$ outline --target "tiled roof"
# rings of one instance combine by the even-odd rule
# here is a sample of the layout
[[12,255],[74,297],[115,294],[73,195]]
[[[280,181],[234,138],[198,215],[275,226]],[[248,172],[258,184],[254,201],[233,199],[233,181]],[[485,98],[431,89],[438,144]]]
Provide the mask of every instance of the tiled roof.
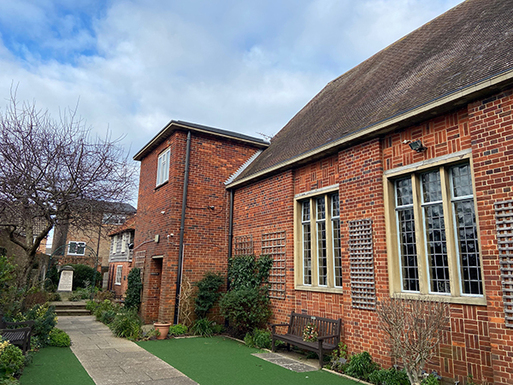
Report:
[[339,146],[350,139],[370,133],[411,116],[436,104],[441,105],[451,98],[453,104],[455,99],[489,87],[490,79],[513,80],[513,0],[468,0],[409,34],[331,82],[318,94],[273,138],[269,147],[235,180],[234,185],[274,170],[278,170],[312,154]]

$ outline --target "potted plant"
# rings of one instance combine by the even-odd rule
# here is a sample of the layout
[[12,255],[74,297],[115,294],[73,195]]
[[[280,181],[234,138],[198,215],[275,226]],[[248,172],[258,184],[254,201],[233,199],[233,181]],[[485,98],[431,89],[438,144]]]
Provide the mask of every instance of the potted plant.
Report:
[[171,324],[170,322],[155,322],[154,325],[155,330],[159,331],[160,335],[156,337],[158,338],[156,339],[162,340],[166,338],[169,332],[169,331]]

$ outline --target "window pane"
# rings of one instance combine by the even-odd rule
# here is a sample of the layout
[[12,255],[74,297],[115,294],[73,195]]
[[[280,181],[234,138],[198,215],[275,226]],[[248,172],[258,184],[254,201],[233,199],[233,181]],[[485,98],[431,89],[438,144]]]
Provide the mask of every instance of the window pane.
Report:
[[470,169],[470,167],[468,164],[456,166],[451,168],[452,181],[453,189],[453,197],[457,197],[473,195],[473,190]]
[[309,285],[312,283],[311,260],[311,236],[310,213],[310,202],[305,200],[302,204],[302,225],[303,247],[303,283]]
[[440,177],[439,171],[422,174],[422,183],[424,203],[423,208],[427,245],[427,250],[430,273],[430,280],[431,292],[442,293],[450,293],[450,281],[445,229],[443,207],[442,203],[431,204],[427,205],[426,203],[435,202],[441,202],[442,196]]
[[[464,294],[483,295],[479,252],[474,205],[472,183],[470,170],[470,166],[466,164],[452,167],[451,170],[453,201],[453,206],[458,244],[457,244],[460,260],[462,291]],[[468,199],[456,199],[459,197],[471,197]]]
[[339,194],[335,194],[330,197],[331,203],[331,209],[332,231],[332,243],[334,263],[334,270],[335,287],[342,287],[342,266],[341,247],[340,238],[339,199]]
[[395,185],[397,206],[403,206],[397,209],[399,240],[399,248],[401,260],[402,284],[403,290],[408,291],[419,291],[419,280],[415,234],[415,230],[413,206],[413,199],[411,178],[408,179],[398,180]]
[[317,246],[318,268],[318,284],[323,286],[327,286],[327,250],[326,248],[327,244],[326,237],[326,226],[325,219],[326,215],[325,208],[325,198],[321,197],[316,199],[316,204],[317,212],[316,210],[317,224]]
[[462,272],[462,285],[463,293],[481,295],[483,294],[478,243],[477,240],[477,235],[473,200],[467,200],[463,201],[453,202],[456,219],[458,246],[460,257],[460,261]]

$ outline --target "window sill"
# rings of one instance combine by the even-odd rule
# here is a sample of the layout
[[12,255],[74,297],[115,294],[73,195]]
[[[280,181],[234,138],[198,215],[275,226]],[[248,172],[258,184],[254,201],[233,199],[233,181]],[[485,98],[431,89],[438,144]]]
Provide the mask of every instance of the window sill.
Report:
[[169,183],[169,181],[166,181],[158,185],[154,188],[154,191],[158,191],[161,188]]
[[323,287],[315,286],[295,285],[295,290],[305,291],[316,292],[330,293],[337,294],[343,294],[343,288]]
[[121,286],[121,283],[115,283],[116,286]]
[[469,305],[486,306],[487,302],[486,297],[477,297],[467,296],[455,297],[447,295],[420,294],[412,293],[393,293],[392,298],[402,299],[423,300],[430,300],[456,304]]

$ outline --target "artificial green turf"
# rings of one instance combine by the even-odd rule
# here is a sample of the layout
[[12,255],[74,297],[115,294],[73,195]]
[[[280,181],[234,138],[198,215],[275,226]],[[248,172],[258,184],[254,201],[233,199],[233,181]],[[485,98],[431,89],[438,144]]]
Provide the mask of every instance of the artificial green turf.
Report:
[[319,384],[326,385],[352,385],[358,383],[328,372],[319,370],[310,372],[298,373],[289,370],[251,355],[262,351],[250,348],[236,341],[221,337],[212,338],[193,338],[138,342],[139,345],[151,353],[159,357],[201,385],[285,385],[289,384],[298,385],[304,384],[315,385]]
[[33,361],[28,366],[24,368],[23,373],[20,379],[21,385],[95,385],[94,381],[91,379],[70,348],[54,347],[47,347],[34,354]]

